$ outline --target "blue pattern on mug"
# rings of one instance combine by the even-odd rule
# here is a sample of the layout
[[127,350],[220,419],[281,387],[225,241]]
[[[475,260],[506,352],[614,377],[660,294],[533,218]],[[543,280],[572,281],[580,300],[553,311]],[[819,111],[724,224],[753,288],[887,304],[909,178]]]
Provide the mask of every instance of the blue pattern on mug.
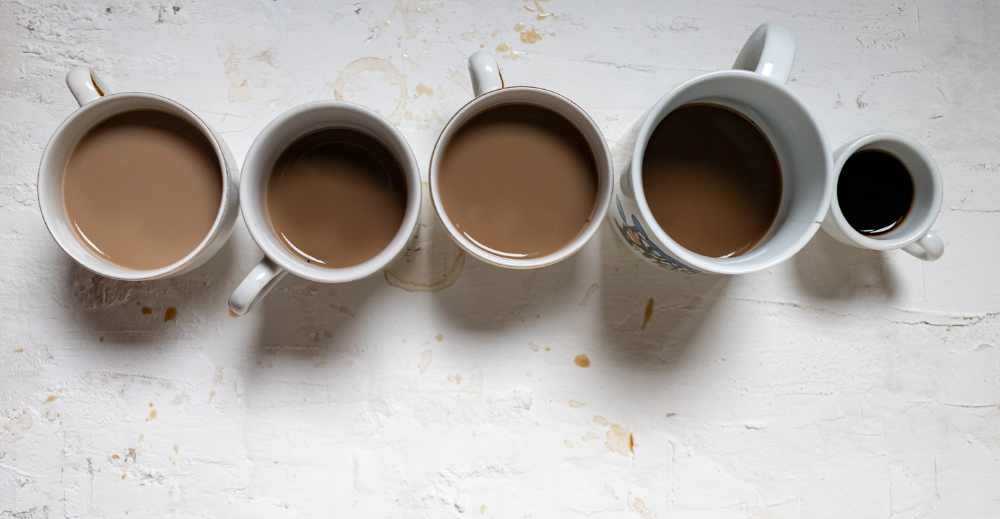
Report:
[[667,254],[654,242],[648,236],[635,215],[631,215],[632,226],[625,225],[629,220],[625,215],[619,196],[616,194],[616,204],[622,223],[615,222],[619,231],[628,244],[638,251],[642,256],[651,260],[663,267],[668,269],[690,273],[700,273],[700,271],[687,266]]

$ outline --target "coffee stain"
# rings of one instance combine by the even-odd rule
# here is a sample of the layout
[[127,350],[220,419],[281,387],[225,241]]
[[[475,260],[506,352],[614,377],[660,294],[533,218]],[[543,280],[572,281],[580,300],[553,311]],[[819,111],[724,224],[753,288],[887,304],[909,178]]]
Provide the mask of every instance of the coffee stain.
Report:
[[148,307],[142,307],[141,312],[143,315],[147,315],[152,314],[152,310],[151,308],[147,306]]
[[[21,353],[25,350],[22,348],[20,348],[12,351],[15,353]],[[101,339],[103,340],[103,336]]]
[[418,83],[414,90],[415,92],[412,98],[416,99],[423,95],[434,97],[435,92],[433,88],[427,86],[422,83]]
[[237,315],[232,309],[229,309],[229,316],[233,318],[237,318],[240,317],[238,313]]
[[496,52],[500,53],[501,57],[505,59],[516,60],[520,57],[520,53],[512,48],[511,46],[505,43],[500,43],[496,48]]
[[420,28],[419,21],[421,15],[429,14],[436,3],[432,0],[393,0],[394,6],[390,16],[398,12],[401,16],[404,24],[404,32],[407,38],[414,38],[419,32]]
[[425,350],[421,355],[421,359],[417,366],[420,370],[420,374],[424,373],[431,363],[432,359],[432,350]]
[[640,514],[644,519],[652,519],[652,514],[646,507],[646,506],[642,500],[635,497],[633,505],[634,510]]
[[126,477],[126,474],[123,473],[121,476],[121,478],[123,481]]
[[593,422],[599,425],[604,426],[608,426],[610,423],[607,419],[603,417],[598,415],[593,418]]
[[549,2],[549,0],[524,0],[525,3],[533,2],[534,7],[527,5],[523,5],[523,7],[526,11],[536,13],[536,20],[540,21],[545,19],[554,13],[547,12],[542,8],[541,4]]
[[114,454],[110,457],[113,459],[120,459],[120,456],[118,454]]
[[477,31],[473,30],[474,31],[469,31],[461,33],[461,38],[465,41],[471,42],[474,38],[477,33]]
[[551,350],[551,347],[545,347],[545,351],[548,352]]
[[462,376],[459,374],[448,374],[447,378],[449,382],[455,382],[457,386],[458,385],[461,384]]
[[641,330],[644,330],[647,326],[651,318],[653,312],[654,304],[654,300],[651,296],[648,301],[645,308],[643,323],[642,322]]
[[479,510],[480,510],[480,513],[483,514],[485,513],[486,507],[485,505],[482,505]]
[[626,456],[634,452],[634,438],[629,428],[618,424],[610,423],[610,429],[606,435],[607,440],[604,445],[610,450]]
[[345,93],[363,92],[371,88],[371,82],[360,74],[366,72],[382,72],[381,81],[391,86],[399,88],[399,99],[395,108],[386,118],[394,125],[399,125],[407,102],[407,90],[405,78],[398,69],[387,59],[372,57],[364,57],[350,63],[341,71],[333,84],[325,83],[334,89],[334,96],[336,100],[343,100]]
[[210,392],[210,396],[208,402],[208,404],[211,404],[212,401],[216,395],[217,394],[215,390],[211,390]]
[[[524,24],[518,24],[514,29],[520,31],[520,39],[522,43],[533,44],[541,40],[542,36],[535,27],[526,30]],[[521,25],[521,29],[516,28]]]
[[332,332],[328,330],[324,330],[323,332],[323,336],[327,338],[332,338],[333,336]]
[[156,410],[151,410],[148,417],[145,421],[148,422],[153,419],[157,418],[157,414],[158,414]]
[[588,431],[585,435],[581,437],[581,440],[584,441],[594,440],[601,439],[592,431]]
[[151,408],[155,406],[154,405],[151,401],[149,404],[149,408],[150,406]]
[[[253,98],[253,89],[258,88],[262,88],[266,86],[266,80],[256,71],[249,71],[240,60],[237,56],[240,53],[235,49],[231,49],[227,59],[224,63],[225,73],[230,82],[228,89],[228,99],[230,103],[239,102],[247,102]],[[248,68],[256,68],[260,66],[252,66]]]
[[569,440],[565,440],[564,443],[564,445],[568,448],[572,449],[574,447],[572,442]]
[[166,309],[164,316],[164,322],[168,322],[176,319],[178,313],[177,309],[173,307],[170,307]]
[[574,363],[578,366],[584,368],[588,368],[591,364],[590,359],[584,354],[578,354],[574,359]]
[[418,227],[401,255],[384,270],[384,278],[389,285],[411,292],[437,292],[448,288],[458,281],[463,271],[467,255],[451,238],[438,219],[429,195],[429,189],[422,189],[422,201]]
[[588,301],[591,296],[599,289],[599,285],[597,283],[593,283],[588,289],[579,305],[584,307],[588,306]]
[[337,307],[334,304],[333,307],[337,309],[340,313],[349,315],[354,316],[351,312],[349,307],[345,305]]
[[439,342],[443,341],[444,337],[442,333],[441,335],[440,333],[435,336],[435,339]]
[[56,400],[57,398],[57,396],[53,395],[49,395],[44,402],[45,403],[50,403]]
[[676,416],[676,413],[671,413],[673,412],[665,414],[667,418]]
[[173,449],[176,454],[179,454],[179,448],[177,444],[173,445]]
[[586,404],[582,402],[575,400],[569,400],[569,406],[573,408],[579,408],[585,406]]
[[[606,118],[605,119],[610,122],[617,121],[619,117],[615,116],[606,116]],[[618,271],[618,269],[616,266],[616,271]]]
[[604,486],[605,491],[616,499],[620,499],[616,495],[614,489],[610,485],[606,484]]

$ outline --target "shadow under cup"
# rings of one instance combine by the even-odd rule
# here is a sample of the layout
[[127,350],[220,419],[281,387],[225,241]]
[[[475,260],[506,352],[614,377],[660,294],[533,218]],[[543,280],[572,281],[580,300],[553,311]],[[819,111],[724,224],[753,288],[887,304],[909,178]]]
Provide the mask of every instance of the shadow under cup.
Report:
[[[319,101],[296,107],[282,115],[265,128],[254,143],[244,165],[241,187],[241,201],[244,219],[253,238],[267,256],[291,273],[309,280],[321,282],[343,282],[362,278],[384,267],[401,251],[415,228],[420,206],[421,185],[417,166],[409,147],[388,121],[359,106],[337,101]],[[373,257],[359,264],[342,268],[327,268],[308,263],[287,250],[278,239],[271,222],[267,205],[267,187],[273,167],[283,152],[303,136],[325,129],[342,129],[356,131],[372,137],[393,154],[400,165],[406,186],[406,207],[400,228],[387,246]]]
[[821,127],[796,95],[772,79],[747,71],[725,71],[703,75],[680,86],[657,103],[640,129],[631,161],[632,167],[625,182],[633,185],[637,203],[649,222],[654,222],[642,185],[642,167],[645,149],[654,130],[671,111],[694,102],[719,105],[734,110],[751,120],[765,136],[774,150],[780,169],[782,189],[778,210],[769,230],[754,248],[739,256],[724,258],[709,257],[688,250],[669,237],[659,225],[652,225],[650,230],[672,255],[685,264],[705,272],[728,274],[739,274],[767,268],[787,259],[803,247],[819,228],[827,209],[832,190],[829,146]]

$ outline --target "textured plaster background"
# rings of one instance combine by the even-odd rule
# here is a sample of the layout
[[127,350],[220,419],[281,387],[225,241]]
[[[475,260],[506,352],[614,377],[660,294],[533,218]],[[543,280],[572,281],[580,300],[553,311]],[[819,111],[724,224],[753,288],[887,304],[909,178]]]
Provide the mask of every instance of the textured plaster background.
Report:
[[[1000,283],[996,269],[1000,255],[1000,64],[1000,3],[986,1],[676,2],[561,0],[344,2],[248,0],[236,2],[2,0],[0,15],[0,517],[366,517],[975,518],[1000,516]],[[899,251],[884,253],[848,249],[820,233],[796,258],[766,272],[738,278],[682,275],[651,268],[620,245],[607,226],[576,257],[533,272],[499,270],[462,255],[436,225],[429,204],[411,251],[383,274],[335,287],[288,278],[252,314],[235,320],[227,315],[226,298],[260,256],[241,221],[229,243],[212,261],[192,274],[161,282],[123,283],[94,276],[72,262],[46,233],[36,202],[35,179],[41,152],[54,129],[76,106],[62,79],[73,65],[91,65],[115,91],[157,92],[186,104],[220,131],[241,161],[257,133],[278,114],[305,101],[339,98],[376,108],[401,128],[425,170],[437,133],[472,94],[464,59],[480,47],[496,51],[507,83],[542,86],[563,93],[592,114],[612,145],[655,100],[690,77],[729,67],[746,37],[764,20],[786,25],[800,42],[790,85],[816,111],[834,145],[878,128],[899,131],[918,139],[936,156],[944,176],[945,201],[936,227],[949,247],[942,260],[927,265]]]

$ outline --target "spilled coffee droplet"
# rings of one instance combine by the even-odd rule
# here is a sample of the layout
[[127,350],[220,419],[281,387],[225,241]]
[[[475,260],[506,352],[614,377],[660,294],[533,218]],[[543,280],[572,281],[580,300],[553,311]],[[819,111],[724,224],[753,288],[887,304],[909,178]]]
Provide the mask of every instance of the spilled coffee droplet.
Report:
[[654,304],[654,300],[651,296],[648,301],[645,310],[644,315],[644,319],[640,330],[644,330],[648,324],[651,318],[653,311]]
[[152,309],[149,307],[142,307],[141,311],[143,315],[148,315],[152,313]]
[[236,313],[231,309],[229,309],[229,316],[235,318],[241,317]]
[[173,307],[169,307],[165,312],[164,317],[164,322],[172,321],[172,320],[176,319],[178,313],[177,309]]
[[585,368],[591,365],[590,359],[584,354],[580,354],[574,358],[574,362],[577,366]]

